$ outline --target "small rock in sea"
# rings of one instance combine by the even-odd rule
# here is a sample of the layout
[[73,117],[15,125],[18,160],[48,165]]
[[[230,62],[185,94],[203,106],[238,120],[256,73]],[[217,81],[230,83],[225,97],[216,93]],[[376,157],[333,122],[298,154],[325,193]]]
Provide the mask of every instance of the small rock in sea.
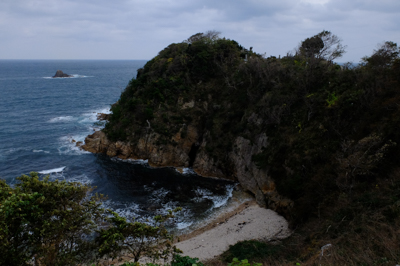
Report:
[[56,74],[52,77],[54,78],[58,78],[69,77],[74,77],[71,75],[69,75],[65,73],[62,72],[64,71],[58,70],[57,70]]

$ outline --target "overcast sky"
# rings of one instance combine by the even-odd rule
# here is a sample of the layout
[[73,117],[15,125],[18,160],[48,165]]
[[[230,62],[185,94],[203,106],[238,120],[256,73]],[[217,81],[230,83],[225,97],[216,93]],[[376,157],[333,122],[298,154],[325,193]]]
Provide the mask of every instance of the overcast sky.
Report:
[[235,40],[246,48],[252,47],[255,52],[273,56],[283,55],[292,50],[303,40],[326,29],[341,38],[348,51],[338,62],[358,62],[363,56],[371,54],[378,44],[387,41],[394,41],[400,45],[400,0],[229,0],[0,0],[0,59],[151,59],[161,50],[171,43],[181,42],[196,33],[214,30],[221,32],[221,36]]

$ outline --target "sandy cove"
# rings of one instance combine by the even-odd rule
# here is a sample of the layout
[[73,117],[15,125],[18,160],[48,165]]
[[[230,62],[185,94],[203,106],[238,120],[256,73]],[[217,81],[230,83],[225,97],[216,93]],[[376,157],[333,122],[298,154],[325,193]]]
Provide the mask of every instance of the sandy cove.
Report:
[[288,226],[288,222],[281,216],[271,210],[259,207],[255,202],[246,202],[231,212],[221,216],[206,226],[191,233],[180,237],[181,242],[176,243],[176,246],[183,251],[183,256],[197,257],[202,261],[212,259],[217,256],[228,250],[229,246],[241,241],[254,239],[267,241],[281,239],[288,237],[290,233]]
[[[288,226],[288,222],[281,216],[274,211],[260,207],[254,200],[242,203],[232,211],[223,214],[214,219],[205,226],[198,229],[188,234],[182,235],[177,238],[181,241],[174,244],[183,252],[180,256],[188,256],[194,258],[198,258],[202,262],[212,259],[220,255],[229,248],[229,246],[245,240],[252,240],[271,241],[283,239],[289,237],[291,233]],[[144,257],[138,261],[143,264],[153,261]],[[121,265],[123,262],[114,261],[113,265]],[[128,257],[120,257],[125,261],[129,261]],[[164,264],[164,261],[159,261],[158,263]],[[103,265],[110,265],[110,262],[107,263]]]

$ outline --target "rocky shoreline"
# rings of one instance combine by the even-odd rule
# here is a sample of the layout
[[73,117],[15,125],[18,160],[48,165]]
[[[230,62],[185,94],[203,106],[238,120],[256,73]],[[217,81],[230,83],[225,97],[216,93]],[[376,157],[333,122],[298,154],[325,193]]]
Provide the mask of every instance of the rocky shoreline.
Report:
[[[158,143],[159,134],[149,129],[147,133],[141,136],[136,143],[118,141],[114,142],[109,140],[104,132],[100,130],[86,137],[85,144],[80,148],[93,153],[100,153],[105,154],[110,157],[117,157],[122,159],[147,160],[149,165],[153,167],[172,167],[179,168],[190,167],[198,174],[205,177],[210,177],[238,181],[244,190],[253,194],[258,204],[263,207],[271,209],[287,217],[288,217],[293,205],[292,201],[279,195],[275,187],[274,181],[269,177],[266,169],[260,169],[252,162],[252,156],[268,145],[266,134],[260,134],[256,139],[256,143],[250,143],[250,141],[240,136],[236,138],[233,151],[228,153],[228,159],[231,165],[230,174],[226,174],[208,155],[205,149],[206,143],[200,139],[198,131],[196,127],[189,124],[186,128],[186,137],[182,138],[180,132],[171,137],[176,145]],[[99,113],[99,119],[104,117]]]

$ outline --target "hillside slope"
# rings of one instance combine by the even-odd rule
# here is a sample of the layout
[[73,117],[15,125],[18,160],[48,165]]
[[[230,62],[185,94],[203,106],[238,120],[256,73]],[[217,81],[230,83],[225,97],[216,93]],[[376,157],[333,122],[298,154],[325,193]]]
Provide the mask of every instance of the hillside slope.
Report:
[[[199,175],[238,180],[245,190],[252,192],[260,205],[276,210],[295,223],[320,215],[322,206],[330,206],[339,200],[339,195],[357,195],[376,185],[378,179],[387,179],[397,172],[398,145],[400,138],[399,122],[400,116],[400,60],[396,43],[386,42],[356,68],[349,65],[340,66],[332,62],[344,52],[339,39],[329,32],[325,31],[303,41],[295,54],[279,58],[272,57],[266,58],[242,47],[235,41],[218,37],[210,33],[194,35],[184,42],[171,44],[138,71],[136,79],[131,80],[118,101],[111,108],[112,113],[104,130],[86,138],[85,149],[123,158],[148,159],[150,165],[161,166],[192,167]],[[396,195],[388,204],[398,202]]]

